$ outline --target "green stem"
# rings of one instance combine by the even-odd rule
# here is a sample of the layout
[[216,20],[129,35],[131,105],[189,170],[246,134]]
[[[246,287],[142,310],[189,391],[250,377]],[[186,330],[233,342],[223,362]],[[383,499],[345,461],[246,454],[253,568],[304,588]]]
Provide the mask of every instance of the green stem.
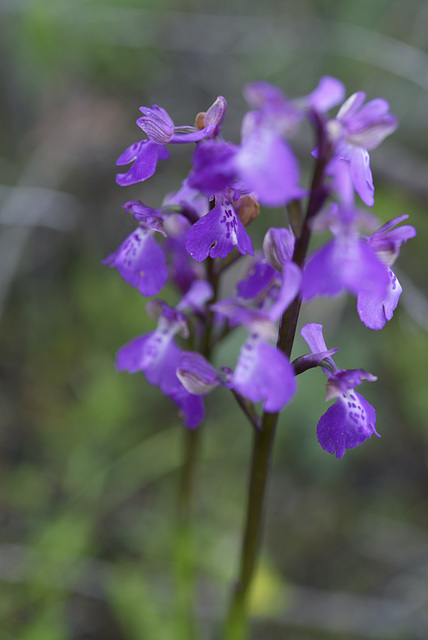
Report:
[[[197,429],[183,429],[183,463],[179,483],[177,518],[174,553],[175,566],[176,596],[175,637],[179,640],[195,640],[197,636],[195,627],[193,610],[194,606],[195,582],[194,567],[192,550],[193,546],[191,526],[191,505],[193,497],[196,469],[199,456],[202,425]],[[205,330],[201,340],[200,350],[206,358],[210,359],[212,349],[211,344],[211,338],[214,314],[207,308]],[[206,264],[207,274],[207,279],[213,287],[213,298],[210,304],[217,300],[219,275],[215,270],[213,260],[209,257]]]
[[178,498],[177,521],[174,550],[176,589],[176,605],[175,628],[177,640],[193,640],[197,637],[193,619],[194,583],[194,565],[191,551],[193,546],[190,522],[191,504],[195,474],[200,446],[200,429],[193,430],[183,429],[184,461],[180,478]]
[[[248,599],[254,575],[261,544],[265,499],[269,467],[279,413],[270,414],[264,411],[261,423],[261,430],[254,430],[252,457],[250,471],[248,501],[241,552],[238,579],[235,584],[223,634],[223,640],[244,640],[247,636],[247,617]],[[314,124],[317,130],[319,154],[314,170],[310,196],[301,232],[296,240],[293,261],[301,268],[307,255],[311,233],[310,221],[318,212],[323,205],[327,194],[323,187],[324,172],[330,152],[328,142],[325,137],[323,124],[315,113]],[[282,316],[278,336],[277,347],[290,358],[302,301],[298,295]]]
[[264,507],[264,501],[269,467],[278,414],[264,413],[261,430],[255,430],[253,436],[253,447],[250,474],[248,505],[242,547],[239,577],[234,587],[231,604],[226,622],[224,633],[224,640],[244,640],[247,635],[247,602],[261,542],[261,537]]

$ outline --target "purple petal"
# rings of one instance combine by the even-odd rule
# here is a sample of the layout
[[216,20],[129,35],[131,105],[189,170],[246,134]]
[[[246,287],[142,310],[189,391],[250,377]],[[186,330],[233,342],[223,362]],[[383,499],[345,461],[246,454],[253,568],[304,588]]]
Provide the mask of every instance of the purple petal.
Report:
[[256,81],[245,85],[244,90],[243,89],[244,96],[249,105],[255,109],[259,109],[267,104],[281,106],[287,106],[289,101],[282,90],[277,87],[277,86],[265,81]]
[[294,199],[303,197],[306,193],[299,186],[299,168],[298,163],[291,149],[285,141],[266,127],[257,127],[246,138],[236,158],[236,164],[241,178],[248,188],[254,191],[258,200],[263,204],[269,206],[281,206]]
[[246,279],[238,282],[237,287],[238,295],[246,300],[257,296],[270,284],[272,280],[277,274],[271,265],[263,258],[258,260],[253,263],[250,273]]
[[326,401],[330,400],[334,398],[342,397],[347,393],[353,390],[362,383],[363,380],[372,381],[376,381],[377,377],[361,369],[349,370],[338,370],[330,376],[326,385]]
[[325,76],[321,78],[317,88],[307,96],[307,100],[311,108],[319,112],[324,113],[342,101],[345,95],[345,88],[342,82],[335,78],[329,76]]
[[404,225],[395,229],[391,228],[408,218],[406,214],[388,222],[373,233],[368,239],[370,245],[382,261],[389,266],[393,264],[398,256],[402,244],[412,237],[416,236],[416,231],[414,227],[410,225]]
[[386,298],[377,297],[369,294],[368,292],[363,291],[358,295],[357,304],[357,311],[361,320],[366,327],[375,330],[379,330],[383,328],[387,321],[391,320],[394,311],[398,304],[399,298],[402,292],[402,288],[396,276],[392,270],[388,267],[389,280],[389,284]]
[[361,91],[355,93],[348,98],[343,104],[340,108],[337,114],[336,118],[344,122],[346,122],[356,114],[366,98],[366,94]]
[[365,149],[358,147],[353,147],[350,156],[350,172],[352,181],[355,189],[363,202],[368,206],[373,206],[374,202],[374,189],[372,175],[370,167],[370,158],[368,153]]
[[206,303],[214,297],[214,292],[211,284],[204,280],[198,279],[193,281],[189,289],[177,307],[178,310],[182,310],[188,308],[193,310],[194,312],[203,311]]
[[152,176],[155,172],[158,160],[168,158],[169,154],[164,146],[148,140],[144,140],[130,146],[117,160],[116,164],[120,166],[134,162],[126,174],[116,174],[116,182],[121,186],[128,186],[145,180]]
[[[184,127],[185,131],[180,131],[180,127],[176,127],[175,132],[170,142],[177,144],[186,143],[197,142],[213,134],[216,128],[216,123],[212,123],[202,129],[197,129],[193,127]],[[194,129],[193,131],[189,131],[189,129]]]
[[197,428],[202,422],[205,416],[205,411],[202,397],[188,393],[184,387],[180,384],[172,391],[168,395],[173,402],[179,407],[183,420],[185,426],[191,429]]
[[196,395],[205,395],[219,385],[218,374],[215,368],[199,353],[183,351],[180,357],[178,367],[176,372],[178,378],[189,393]]
[[144,296],[156,295],[166,283],[168,278],[168,270],[163,249],[154,241],[152,232],[138,227],[122,244],[118,249],[104,260],[102,264],[108,264],[111,268],[116,267],[122,277],[134,287],[139,289],[140,293]]
[[197,146],[192,158],[193,168],[188,179],[189,186],[206,194],[210,195],[221,192],[231,183],[236,176],[235,158],[237,153],[237,147],[229,143],[213,140],[208,140]]
[[132,373],[140,370],[144,372],[149,383],[160,388],[167,395],[180,384],[176,376],[176,372],[180,351],[173,338],[173,331],[163,330],[167,323],[161,321],[160,326],[156,331],[134,339],[119,350],[117,355],[116,366],[119,371],[126,370]]
[[151,109],[146,107],[140,107],[140,110],[144,115],[137,120],[137,125],[146,133],[150,140],[160,144],[165,144],[171,141],[174,131],[174,124],[168,113],[162,108],[153,104]]
[[265,235],[263,243],[263,251],[268,261],[275,269],[281,273],[283,268],[283,264],[292,260],[295,243],[295,237],[288,229],[282,228],[270,228]]
[[308,323],[302,327],[300,333],[310,349],[312,353],[319,353],[326,352],[327,349],[323,335],[323,327],[321,324],[313,323]]
[[296,390],[296,382],[293,368],[284,354],[277,348],[258,338],[249,338],[242,347],[236,368],[232,378],[231,386],[245,397],[254,402],[265,400],[264,409],[265,411],[274,413],[281,410],[291,399]]
[[224,258],[236,247],[240,253],[254,255],[251,240],[243,225],[237,216],[230,202],[224,198],[218,198],[214,208],[191,227],[187,233],[185,243],[186,249],[193,259],[200,262],[209,256],[213,258],[219,257]]
[[287,262],[283,264],[282,279],[282,284],[277,298],[272,306],[268,311],[268,316],[272,321],[276,321],[284,312],[296,297],[299,292],[302,276],[301,270],[295,262]]
[[369,244],[356,238],[348,237],[335,239],[313,254],[306,266],[303,274],[302,289],[303,297],[308,300],[317,295],[335,296],[344,289],[356,295],[363,291],[368,291],[370,295],[385,298],[389,280],[386,266],[379,261]]
[[335,402],[320,419],[317,428],[317,435],[319,443],[324,450],[332,454],[336,454],[336,458],[342,458],[346,450],[357,447],[374,434],[380,437],[375,428],[376,418],[375,409],[357,392],[353,391],[346,394]]
[[125,345],[118,351],[116,358],[116,367],[118,371],[128,371],[129,373],[133,373],[143,370],[145,361],[144,356],[144,349],[147,342],[151,339],[154,334],[154,332],[137,337]]
[[143,224],[143,226],[154,231],[160,232],[166,238],[166,234],[164,228],[164,223],[162,215],[157,209],[154,209],[145,205],[140,201],[129,201],[123,205],[127,213],[132,212],[135,220]]

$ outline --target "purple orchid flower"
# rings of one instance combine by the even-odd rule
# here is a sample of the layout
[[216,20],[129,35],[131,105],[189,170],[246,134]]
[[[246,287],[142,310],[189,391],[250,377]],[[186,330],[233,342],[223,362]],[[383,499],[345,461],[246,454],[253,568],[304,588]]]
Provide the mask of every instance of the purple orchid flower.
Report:
[[[170,156],[164,145],[197,142],[213,134],[218,128],[218,123],[213,117],[208,125],[201,129],[191,126],[175,126],[168,113],[162,108],[153,104],[151,108],[140,107],[140,111],[144,114],[137,121],[138,126],[147,134],[148,139],[133,144],[118,158],[116,165],[122,166],[133,163],[129,170],[123,174],[117,174],[116,181],[120,186],[126,186],[144,181],[154,174],[159,159],[166,159]],[[220,117],[219,112],[216,119]]]
[[241,132],[241,145],[237,146],[221,140],[207,140],[196,149],[193,159],[194,168],[189,178],[191,185],[209,195],[221,191],[235,179],[240,179],[262,204],[269,206],[279,206],[306,195],[306,191],[300,188],[299,183],[300,178],[298,162],[291,148],[286,140],[286,136],[293,133],[301,120],[312,110],[322,113],[343,100],[344,90],[342,83],[333,78],[325,77],[311,94],[295,101],[290,101],[280,89],[266,82],[258,82],[247,85],[244,92],[247,100],[254,109],[245,115]]
[[385,266],[389,279],[386,297],[382,299],[370,296],[364,291],[360,292],[357,299],[357,310],[360,318],[367,327],[379,331],[393,317],[393,313],[397,306],[402,290],[401,286],[395,274],[391,268],[399,254],[401,245],[417,234],[414,227],[410,225],[404,225],[397,228],[393,228],[409,216],[403,215],[388,222],[366,239],[368,244]]
[[223,301],[211,306],[214,310],[228,317],[232,326],[244,325],[249,334],[241,349],[237,364],[229,382],[229,386],[252,402],[264,401],[264,410],[273,413],[279,411],[290,401],[296,390],[294,370],[285,354],[266,340],[276,340],[276,330],[275,323],[294,299],[299,291],[301,272],[295,263],[290,262],[284,265],[281,284],[279,288],[274,285],[274,289],[266,291],[264,308],[253,308],[236,298]]
[[225,258],[236,247],[242,255],[254,255],[251,239],[237,215],[232,204],[233,192],[229,189],[229,193],[217,194],[215,198],[215,207],[200,219],[188,230],[185,243],[186,249],[194,260],[201,262],[209,256],[213,258]]
[[204,407],[201,399],[187,392],[177,377],[176,372],[182,351],[176,343],[174,338],[178,333],[183,337],[188,337],[188,331],[185,310],[201,310],[212,295],[212,289],[208,283],[199,280],[193,284],[176,309],[159,300],[148,303],[148,310],[151,315],[158,318],[158,325],[156,331],[137,337],[120,349],[117,355],[116,365],[118,370],[132,372],[143,371],[149,383],[160,388],[163,394],[169,397],[181,410],[184,416],[184,424],[190,428],[196,428],[204,418]]
[[[375,428],[376,420],[375,409],[354,389],[364,380],[375,381],[376,377],[362,370],[339,370],[331,357],[327,356],[323,361],[326,365],[321,367],[328,378],[326,400],[335,398],[336,402],[331,406],[321,418],[317,427],[317,433],[318,441],[323,449],[329,453],[335,454],[337,458],[342,458],[346,450],[354,448],[360,445],[374,434],[380,437]],[[301,334],[313,354],[319,354],[324,355],[327,350],[322,333],[322,324],[308,323],[301,330]]]
[[354,188],[364,203],[368,206],[374,205],[374,188],[370,165],[370,160],[368,151],[378,146],[384,138],[394,132],[397,127],[397,120],[389,111],[389,104],[383,99],[374,99],[363,105],[366,96],[365,92],[357,92],[347,99],[338,112],[337,116],[327,123],[327,131],[330,139],[335,145],[335,157],[347,163]]
[[345,290],[350,292],[357,296],[364,296],[366,300],[386,300],[389,283],[389,276],[385,265],[380,261],[371,245],[364,238],[359,236],[356,229],[359,218],[358,212],[353,209],[334,206],[332,210],[332,220],[331,229],[334,234],[335,238],[313,254],[305,266],[302,284],[302,294],[304,299],[308,300],[319,295],[334,296]]
[[152,228],[140,226],[128,236],[118,249],[102,261],[111,267],[116,267],[123,279],[139,290],[143,296],[157,295],[166,283],[168,278],[168,269],[164,252],[154,239],[153,235],[155,230],[165,234],[160,226],[160,221],[155,215],[156,223],[159,223],[159,228]]

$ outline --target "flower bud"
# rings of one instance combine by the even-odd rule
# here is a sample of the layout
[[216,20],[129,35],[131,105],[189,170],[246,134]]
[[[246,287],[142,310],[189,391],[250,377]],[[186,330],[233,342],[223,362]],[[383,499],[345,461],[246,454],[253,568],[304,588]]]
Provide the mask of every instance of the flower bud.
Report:
[[264,239],[263,246],[264,254],[270,265],[278,271],[282,273],[284,263],[292,260],[294,249],[295,239],[293,234],[288,230],[284,228],[270,228],[267,232]]
[[195,352],[189,352],[183,351],[180,357],[179,365],[176,371],[177,377],[188,392],[194,395],[206,395],[219,385],[217,370],[200,354]]
[[240,220],[245,227],[247,226],[255,219],[260,215],[260,207],[258,202],[254,196],[251,194],[238,199],[234,204],[235,210]]
[[215,129],[212,135],[213,137],[219,134],[226,111],[227,105],[225,98],[221,96],[219,96],[206,112],[201,112],[197,114],[195,121],[195,127],[200,130],[212,124],[216,124]]

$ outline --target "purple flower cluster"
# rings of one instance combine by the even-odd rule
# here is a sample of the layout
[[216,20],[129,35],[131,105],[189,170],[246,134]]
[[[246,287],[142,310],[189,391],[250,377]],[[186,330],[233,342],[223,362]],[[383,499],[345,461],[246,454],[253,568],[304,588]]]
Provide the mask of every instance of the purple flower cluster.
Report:
[[[405,214],[380,226],[372,213],[356,204],[356,195],[367,208],[375,203],[369,153],[398,126],[385,101],[380,99],[365,102],[365,93],[359,92],[345,100],[345,86],[333,77],[323,77],[312,93],[292,101],[278,88],[266,82],[250,83],[244,90],[250,108],[243,118],[239,145],[226,140],[220,135],[227,102],[220,96],[206,112],[197,114],[194,126],[176,126],[166,111],[157,105],[142,108],[137,124],[148,137],[130,146],[117,161],[118,166],[130,165],[127,171],[116,176],[120,187],[142,182],[154,175],[159,160],[169,159],[168,144],[194,144],[191,169],[176,192],[168,194],[157,209],[136,200],[123,205],[138,227],[105,261],[144,296],[156,296],[169,281],[181,298],[174,308],[161,300],[148,301],[148,312],[159,321],[155,330],[132,340],[118,351],[117,369],[132,372],[140,371],[180,408],[186,426],[196,428],[204,418],[203,398],[219,386],[231,390],[256,428],[260,428],[259,406],[267,413],[279,413],[291,400],[297,389],[296,376],[317,365],[328,375],[326,400],[336,399],[318,423],[317,436],[323,449],[341,458],[347,449],[356,447],[376,432],[374,408],[353,389],[363,381],[376,378],[362,370],[339,370],[331,357],[337,350],[327,350],[320,324],[308,324],[300,330],[311,352],[289,362],[300,305],[317,296],[334,296],[346,291],[357,297],[357,314],[367,328],[379,330],[392,318],[402,289],[391,267],[404,243],[416,234],[414,227],[400,224],[407,218]],[[315,131],[315,149],[307,155],[316,165],[310,189],[301,186],[299,163],[290,144],[305,119]],[[247,332],[234,367],[216,365],[215,347],[239,326]],[[263,246],[255,251],[249,228],[260,212],[259,205],[284,209],[271,215],[274,225],[266,230]],[[221,298],[223,276],[230,273],[229,267],[246,256],[246,264],[232,294]],[[308,256],[310,236],[319,232],[332,234],[326,244]],[[330,109],[339,106],[336,116],[329,116]]]

